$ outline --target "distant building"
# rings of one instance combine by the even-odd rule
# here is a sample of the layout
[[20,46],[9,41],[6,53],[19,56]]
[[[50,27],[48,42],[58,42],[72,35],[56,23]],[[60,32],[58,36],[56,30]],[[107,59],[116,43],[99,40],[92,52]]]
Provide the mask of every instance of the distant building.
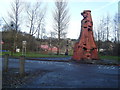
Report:
[[5,43],[1,40],[0,44],[4,44]]
[[53,46],[51,47],[47,45],[40,45],[41,46],[39,47],[45,51],[56,53],[57,51],[57,47]]

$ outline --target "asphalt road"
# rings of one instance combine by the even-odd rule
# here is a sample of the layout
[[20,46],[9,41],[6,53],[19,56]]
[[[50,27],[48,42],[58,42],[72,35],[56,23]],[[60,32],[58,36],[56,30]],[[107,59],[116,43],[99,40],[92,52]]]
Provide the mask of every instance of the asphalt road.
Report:
[[[48,72],[41,76],[42,75],[38,75],[31,80],[26,83],[26,84],[19,87],[20,88],[118,88],[120,81],[119,82],[118,78],[120,75],[120,73],[118,72],[120,69],[120,67],[119,66],[101,65],[86,64],[82,64],[70,62],[58,62],[46,61],[42,61],[26,60],[25,66],[25,70],[26,72],[28,71],[43,70],[50,71]],[[19,68],[19,60],[17,59],[9,59],[9,68]]]

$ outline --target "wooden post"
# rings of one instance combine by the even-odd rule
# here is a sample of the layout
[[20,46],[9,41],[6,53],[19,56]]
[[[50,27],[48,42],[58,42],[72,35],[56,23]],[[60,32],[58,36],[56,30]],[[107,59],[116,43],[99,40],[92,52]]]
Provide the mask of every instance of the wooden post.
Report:
[[19,68],[20,72],[19,70],[21,78],[23,75],[24,77],[25,71],[25,56],[20,56],[20,70]]
[[8,65],[9,59],[8,61],[9,55],[10,54],[5,54],[4,61],[4,71],[7,72],[8,70]]

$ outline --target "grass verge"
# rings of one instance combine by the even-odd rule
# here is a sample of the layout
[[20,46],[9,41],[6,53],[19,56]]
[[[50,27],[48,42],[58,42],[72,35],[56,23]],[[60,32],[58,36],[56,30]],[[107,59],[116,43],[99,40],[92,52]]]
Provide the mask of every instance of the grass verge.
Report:
[[[43,57],[68,57],[69,55],[68,56],[62,55],[49,54],[43,54],[39,53],[27,52],[25,56],[28,57],[36,58]],[[22,53],[21,52],[17,53],[13,53],[13,55],[11,55],[11,52],[3,52],[2,55],[8,54],[14,57],[18,57],[22,55]]]
[[[31,57],[35,58],[44,57],[68,57],[73,55],[64,56],[66,55],[62,55],[48,54],[44,54],[32,52],[27,52],[26,55],[26,57]],[[120,57],[118,56],[109,56],[103,55],[105,56],[99,55],[100,59],[105,59],[118,60],[120,61]],[[22,55],[22,53],[20,52],[18,53],[13,53],[13,57],[18,57]],[[8,54],[11,55],[11,52],[2,52],[1,56],[2,55]]]
[[105,56],[107,55],[103,56],[100,55],[101,60],[102,59],[106,59],[115,60],[119,60],[120,62],[120,57],[118,56],[107,56],[109,55]]

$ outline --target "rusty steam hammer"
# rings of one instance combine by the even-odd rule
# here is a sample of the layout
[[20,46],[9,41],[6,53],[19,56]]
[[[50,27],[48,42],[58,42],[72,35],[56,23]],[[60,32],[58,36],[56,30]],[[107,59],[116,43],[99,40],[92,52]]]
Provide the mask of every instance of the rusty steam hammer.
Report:
[[92,59],[90,60],[95,60],[99,59],[98,56],[98,52],[97,48],[93,35],[93,24],[91,15],[91,11],[89,10],[85,10],[80,14],[83,16],[83,20],[81,22],[81,32],[79,37],[78,42],[75,43],[74,50],[72,58],[73,59],[78,61],[84,59],[82,60],[87,60]]

